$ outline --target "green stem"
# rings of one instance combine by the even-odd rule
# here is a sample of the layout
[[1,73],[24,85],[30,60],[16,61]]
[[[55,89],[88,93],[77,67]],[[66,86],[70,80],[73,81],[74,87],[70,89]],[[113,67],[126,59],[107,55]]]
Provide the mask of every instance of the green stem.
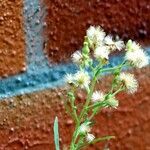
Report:
[[[70,102],[73,114],[73,117],[77,125],[78,121],[79,122],[76,109],[75,102],[75,98],[73,98],[75,97],[71,98],[71,102]],[[71,91],[73,94],[74,96],[75,94],[75,88],[73,87]]]
[[91,109],[95,107],[104,107],[105,105],[105,99],[103,102],[94,104],[89,106],[88,105],[88,109]]
[[80,126],[79,121],[76,125],[72,138],[72,140],[70,146],[70,150],[76,150],[76,146],[75,148],[77,137],[79,136],[77,134],[79,126],[79,124]]
[[72,109],[75,122],[78,123],[79,122],[76,110],[76,105],[75,107],[74,101],[71,101],[71,105]]
[[96,112],[93,112],[91,116],[90,115],[89,120],[93,120],[92,119],[96,114]]
[[124,88],[120,88],[111,95],[114,96],[120,92],[124,90]]
[[127,66],[126,61],[123,61],[121,64],[112,68],[106,68],[101,70],[101,72],[109,72],[117,69],[121,69],[122,67]]
[[81,122],[82,118],[85,114],[86,110],[87,111],[86,107],[87,108],[90,102],[92,95],[94,91],[95,86],[97,79],[98,74],[99,76],[100,70],[100,65],[99,68],[95,74],[94,73],[94,77],[91,84],[90,91],[88,95],[87,99],[85,103],[85,105],[84,105],[79,117],[78,121],[76,122],[75,133],[74,131],[71,143],[70,150],[76,150],[75,146],[76,140],[78,136],[77,134],[78,128]]
[[[92,106],[89,106],[93,92],[94,92],[95,85],[97,81],[97,77],[98,78],[100,73],[102,72],[111,71],[118,69],[120,69],[121,70],[124,65],[125,67],[125,63],[124,61],[121,65],[111,68],[101,69],[102,66],[100,64],[95,68],[94,69],[92,68],[94,75],[93,79],[91,83],[91,85],[88,91],[89,91],[88,94],[86,101],[80,114],[78,118],[75,106],[74,101],[75,100],[71,101],[71,105],[73,112],[76,124],[75,129],[73,134],[72,139],[70,146],[70,150],[76,150],[78,149],[78,145],[76,144],[78,137],[78,129],[81,123],[83,118],[85,115],[89,110],[90,109],[94,107],[103,107],[105,106],[105,102],[100,103],[91,105]],[[102,140],[105,140],[105,137],[97,140],[92,141],[94,142],[94,143]],[[94,111],[93,113],[90,117],[91,120],[96,114]],[[118,90],[114,93],[114,95],[121,91],[121,89]],[[109,138],[107,137],[106,139],[108,140]],[[92,143],[88,143],[91,144],[92,144]],[[80,69],[82,69],[81,67]],[[111,136],[110,138],[112,138]]]
[[[120,73],[122,69],[122,67],[127,66],[127,65],[126,61],[123,61],[120,65],[115,67],[115,70],[116,68],[119,72]],[[115,75],[114,79],[113,79],[111,88],[110,93],[112,94],[115,87],[115,82],[118,75]],[[113,67],[113,69],[114,69],[114,68]]]
[[93,144],[98,142],[106,140],[115,139],[115,136],[103,136],[105,137],[98,138],[94,140],[90,143],[88,144]]
[[116,137],[114,136],[103,136],[105,137],[98,138],[89,143],[84,143],[86,144],[81,145],[78,147],[77,148],[79,149],[84,148],[92,144],[94,144],[98,142],[105,141],[107,140],[108,142],[110,139],[114,139]]
[[89,95],[84,106],[83,107],[83,111],[82,109],[81,113],[79,117],[80,119],[81,120],[85,113],[90,102],[94,89],[96,82],[96,80],[98,79],[94,78],[92,83],[91,86],[90,90]]
[[91,84],[90,89],[90,91],[86,100],[85,105],[84,105],[79,117],[79,118],[81,122],[83,115],[84,117],[86,110],[87,112],[87,108],[91,100],[92,95],[94,91],[95,85],[97,81],[97,78],[101,72],[101,67],[102,67],[100,63],[96,68],[96,72],[94,72],[94,77]]

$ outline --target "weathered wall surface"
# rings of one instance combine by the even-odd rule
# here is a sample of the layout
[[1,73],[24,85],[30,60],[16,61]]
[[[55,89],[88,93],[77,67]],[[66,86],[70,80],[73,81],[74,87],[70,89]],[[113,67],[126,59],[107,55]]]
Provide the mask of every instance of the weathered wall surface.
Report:
[[43,0],[46,4],[47,11],[48,15],[46,16],[46,20],[47,26],[45,32],[48,38],[48,41],[45,48],[50,59],[55,62],[59,62],[64,61],[76,50],[81,48],[86,29],[91,25],[100,25],[104,28],[107,33],[111,33],[115,35],[118,35],[125,40],[130,38],[138,40],[142,42],[150,41],[150,30],[149,26],[150,22],[150,1],[148,0],[106,0],[87,0],[89,1],[81,0],[64,0],[63,2],[60,0],[51,1],[49,0]]
[[[0,76],[5,78],[0,79],[0,150],[22,150],[26,149],[33,150],[54,150],[53,137],[53,122],[56,115],[59,117],[61,140],[61,148],[70,142],[71,131],[73,130],[73,124],[65,112],[63,104],[60,100],[60,95],[64,88],[63,76],[68,72],[74,73],[77,68],[72,63],[63,63],[75,50],[81,48],[81,43],[87,27],[91,24],[103,26],[106,31],[110,33],[117,34],[124,39],[131,38],[139,41],[148,45],[150,40],[150,31],[149,27],[150,19],[150,0],[141,0],[102,0],[76,1],[64,0],[63,2],[58,0],[51,1],[45,0],[19,0],[15,1],[7,0],[0,0]],[[130,96],[123,93],[118,96],[120,100],[120,107],[116,110],[104,110],[101,115],[96,116],[97,123],[96,127],[93,131],[96,136],[100,135],[115,135],[116,139],[108,143],[110,149],[129,150],[150,150],[150,144],[149,140],[150,136],[150,111],[149,106],[150,92],[149,90],[150,82],[149,65],[145,68],[137,70],[132,70],[136,75],[140,83],[139,91],[134,95]],[[111,80],[111,76],[107,76],[98,87],[104,90],[108,85],[107,83]],[[121,61],[122,57],[118,55],[112,57],[111,61],[115,64]],[[106,142],[91,148],[91,150],[102,149]],[[83,95],[79,93],[79,100],[84,99]],[[61,85],[61,88],[53,90],[51,89]],[[53,62],[62,62],[56,66]],[[150,56],[150,49],[146,48],[147,51]]]
[[23,17],[22,13],[23,7],[23,1],[21,0],[16,0],[12,1],[8,0],[0,0],[0,76],[8,77],[10,75],[14,74],[19,73],[26,70],[25,55],[25,45],[23,21]]
[[[63,92],[63,89],[59,89],[55,90],[45,90],[41,92],[37,92],[32,94],[28,94],[4,100],[0,102],[0,150],[12,150],[13,148],[17,150],[22,150],[26,149],[31,150],[54,150],[53,135],[53,122],[56,115],[58,116],[59,120],[61,149],[70,142],[70,138],[73,130],[73,122],[68,116],[65,112],[60,96]],[[150,103],[149,98],[150,94],[149,87],[150,86],[149,73],[150,69],[148,67],[141,70],[133,70],[136,76],[140,83],[140,87],[138,91],[135,95],[127,95],[123,93],[118,96],[120,104],[119,108],[115,110],[109,109],[104,110],[101,114],[96,117],[96,127],[92,131],[96,136],[115,135],[116,139],[109,142],[108,145],[111,150],[149,150],[150,146],[149,140],[150,134],[150,108],[149,110]],[[106,89],[109,85],[111,78],[110,76],[102,79],[102,83],[97,87],[101,89]],[[102,150],[106,143],[102,143],[88,149],[92,150]],[[78,98],[80,101],[84,99],[83,95],[79,93]]]

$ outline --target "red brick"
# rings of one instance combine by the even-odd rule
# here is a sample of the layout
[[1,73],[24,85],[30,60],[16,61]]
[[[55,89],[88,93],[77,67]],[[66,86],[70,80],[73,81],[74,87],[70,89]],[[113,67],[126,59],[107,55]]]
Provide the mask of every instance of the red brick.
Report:
[[19,73],[24,70],[25,64],[25,45],[23,27],[23,13],[22,15],[23,9],[23,1],[21,0],[12,0],[14,1],[6,0],[0,0],[0,76],[3,77],[7,77],[7,76]]

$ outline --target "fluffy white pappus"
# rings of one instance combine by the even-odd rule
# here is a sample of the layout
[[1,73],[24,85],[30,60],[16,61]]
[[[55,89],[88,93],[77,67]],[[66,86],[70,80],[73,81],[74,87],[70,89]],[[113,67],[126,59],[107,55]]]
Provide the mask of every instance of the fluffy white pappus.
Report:
[[72,56],[72,61],[77,64],[80,64],[82,61],[83,57],[81,52],[79,51],[77,51],[73,53]]
[[69,84],[75,83],[74,82],[74,78],[73,74],[66,74],[65,77],[65,81]]
[[110,52],[107,46],[99,46],[101,47],[97,47],[94,52],[94,57],[98,59],[107,59],[108,61]]
[[95,104],[95,102],[104,100],[104,93],[99,91],[95,91],[93,94],[91,99],[93,103],[94,102]]
[[102,44],[103,41],[106,34],[103,29],[99,26],[95,27],[96,26],[90,26],[87,30],[86,34],[91,43],[92,47],[94,44],[96,47]]
[[129,51],[134,51],[142,49],[141,48],[141,46],[137,43],[135,41],[129,40],[128,41],[126,45],[126,50]]
[[87,88],[90,83],[90,77],[88,73],[88,72],[83,71],[79,71],[74,75],[75,83],[78,87],[85,88]]
[[81,125],[79,129],[79,133],[81,134],[84,134],[90,132],[91,130],[90,125],[89,127],[89,123],[85,123],[81,124]]
[[120,51],[125,47],[124,41],[117,39],[116,41],[112,39],[114,38],[110,35],[109,35],[107,36],[106,36],[104,40],[105,44],[109,46],[109,49],[113,51],[117,49]]
[[141,49],[137,49],[139,50],[129,51],[127,51],[125,55],[125,60],[126,60],[134,66],[138,68],[141,68],[147,66],[149,63],[149,58],[147,54]]
[[95,138],[96,137],[92,134],[88,133],[86,136],[86,141],[89,143],[91,143]]
[[96,27],[92,26],[91,26],[87,29],[86,34],[89,39],[93,39],[94,35],[95,37]]
[[115,44],[116,48],[120,51],[124,48],[125,48],[125,46],[124,41],[120,40],[116,41]]
[[124,85],[126,89],[127,93],[132,94],[136,92],[138,88],[138,82],[135,78],[133,74],[127,73],[121,73],[119,77],[120,81],[122,81],[122,82]]
[[105,44],[108,45],[113,45],[114,44],[113,37],[111,35],[107,35],[104,40]]

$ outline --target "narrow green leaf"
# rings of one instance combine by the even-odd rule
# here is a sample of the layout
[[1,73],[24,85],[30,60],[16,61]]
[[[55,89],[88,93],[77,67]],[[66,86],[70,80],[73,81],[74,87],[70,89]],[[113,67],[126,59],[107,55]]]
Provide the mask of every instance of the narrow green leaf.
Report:
[[60,150],[59,141],[59,137],[58,124],[58,118],[56,116],[54,123],[54,136],[55,148],[56,150]]

